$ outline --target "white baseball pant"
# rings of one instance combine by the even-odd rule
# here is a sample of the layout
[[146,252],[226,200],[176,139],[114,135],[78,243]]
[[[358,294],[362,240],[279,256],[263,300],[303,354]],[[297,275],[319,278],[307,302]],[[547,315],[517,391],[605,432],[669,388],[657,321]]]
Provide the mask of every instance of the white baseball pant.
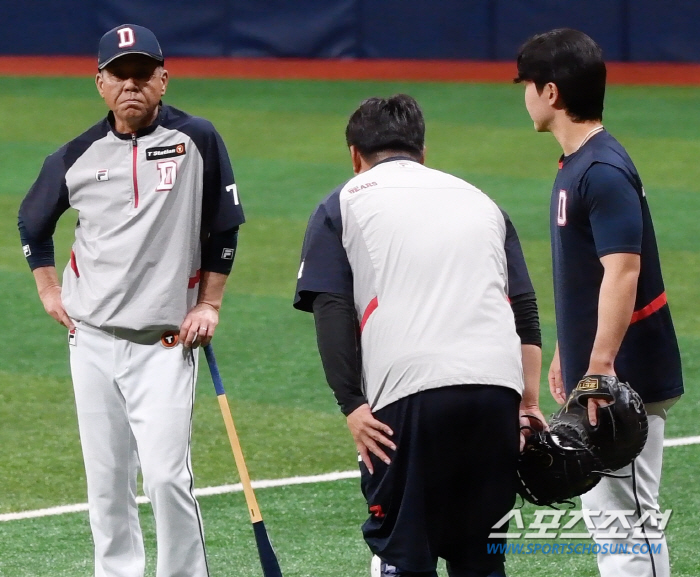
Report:
[[[583,508],[593,511],[626,511],[630,513],[626,518],[631,526],[646,512],[660,513],[658,500],[662,466],[664,431],[667,412],[679,397],[667,401],[646,404],[649,427],[647,442],[642,452],[632,464],[615,473],[629,476],[622,478],[603,478],[599,484],[581,497]],[[595,542],[603,548],[607,543],[608,549],[619,552],[615,554],[599,553],[597,557],[598,566],[601,577],[670,577],[669,556],[665,536],[650,520],[644,523],[641,540],[633,538],[634,528],[624,526],[624,522],[617,518],[608,528],[602,526],[611,519],[609,513],[592,517],[597,533],[627,533],[628,538],[607,538],[593,534]],[[628,554],[619,553],[626,543]]]
[[77,322],[76,334],[69,341],[70,360],[87,482],[90,521],[95,547],[95,577],[143,577],[145,561],[144,549],[136,502],[138,469],[142,471],[144,492],[151,501],[156,525],[157,549],[157,577],[208,577],[201,515],[193,491],[193,479],[190,454],[191,423],[198,363],[198,353],[177,344],[168,349],[161,342],[161,332],[105,331]]

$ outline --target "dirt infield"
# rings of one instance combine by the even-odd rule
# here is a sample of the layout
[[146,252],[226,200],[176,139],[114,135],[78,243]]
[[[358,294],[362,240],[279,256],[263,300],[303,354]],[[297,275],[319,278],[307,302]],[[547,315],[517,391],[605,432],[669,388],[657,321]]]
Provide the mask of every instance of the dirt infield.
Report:
[[[177,77],[207,78],[290,79],[349,80],[382,80],[468,82],[510,82],[515,74],[514,63],[505,62],[397,60],[310,60],[288,59],[198,58],[172,58],[167,61],[168,70]],[[700,85],[700,64],[608,63],[609,83],[640,85]],[[27,56],[9,57],[0,57],[0,75],[19,76],[89,76],[96,72],[96,59],[89,57],[43,57]]]

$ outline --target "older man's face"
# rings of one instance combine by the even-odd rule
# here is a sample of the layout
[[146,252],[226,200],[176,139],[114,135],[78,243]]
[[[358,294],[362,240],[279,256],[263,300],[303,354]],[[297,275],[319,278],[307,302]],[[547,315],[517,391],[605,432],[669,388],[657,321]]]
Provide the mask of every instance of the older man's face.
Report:
[[130,54],[116,59],[96,75],[96,83],[98,91],[115,116],[117,131],[126,133],[135,131],[152,123],[155,118],[158,105],[167,88],[168,74],[156,60],[144,55]]

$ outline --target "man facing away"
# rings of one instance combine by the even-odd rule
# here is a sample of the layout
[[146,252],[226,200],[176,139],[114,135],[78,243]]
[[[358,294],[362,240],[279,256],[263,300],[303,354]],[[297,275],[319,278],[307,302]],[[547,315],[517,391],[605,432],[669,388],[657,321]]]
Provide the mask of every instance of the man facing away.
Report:
[[313,212],[306,231],[294,307],[314,314],[319,350],[326,375],[359,451],[362,489],[371,515],[362,528],[366,542],[380,562],[373,575],[434,577],[438,557],[445,559],[451,577],[504,576],[504,557],[487,552],[491,528],[513,508],[516,492],[516,469],[519,451],[519,410],[541,416],[538,404],[541,344],[536,300],[515,230],[507,216],[485,194],[459,178],[424,166],[424,119],[417,102],[407,95],[369,99],[353,113],[345,130],[355,177],[332,192]]
[[[194,495],[190,451],[191,424],[197,369],[197,345],[209,343],[217,325],[225,282],[233,264],[239,226],[244,220],[228,155],[222,139],[211,124],[160,102],[169,82],[160,47],[152,31],[129,23],[107,32],[100,41],[96,87],[110,110],[106,118],[49,156],[19,210],[19,229],[25,254],[35,278],[39,295],[47,312],[69,330],[70,362],[87,483],[90,520],[95,547],[95,576],[100,577],[143,577],[145,558],[136,498],[138,469],[155,515],[158,554],[157,577],[204,577],[208,576],[201,517]],[[71,206],[79,212],[71,256],[60,287],[55,267],[52,237],[59,216]]]
[[[551,132],[563,149],[551,197],[550,216],[558,345],[549,372],[549,386],[554,399],[561,405],[584,374],[614,375],[627,382],[642,396],[649,418],[649,433],[645,449],[631,465],[621,470],[622,478],[604,478],[594,489],[582,496],[583,508],[595,511],[632,511],[635,523],[648,513],[655,518],[659,513],[658,502],[666,413],[683,392],[680,355],[665,292],[654,231],[645,192],[635,166],[623,147],[602,127],[606,69],[599,46],[583,32],[561,28],[532,37],[522,47],[517,59],[518,75],[515,81],[525,83],[525,104],[538,132]],[[627,542],[630,552],[634,544],[654,545],[647,554],[597,556],[602,577],[662,577],[670,575],[668,552],[663,534],[648,520],[638,539],[631,530],[618,523],[617,531],[629,534],[627,541],[595,534],[596,541],[602,545]],[[590,400],[588,409],[590,422],[595,425],[600,398]],[[592,517],[597,526],[609,519],[606,515]]]

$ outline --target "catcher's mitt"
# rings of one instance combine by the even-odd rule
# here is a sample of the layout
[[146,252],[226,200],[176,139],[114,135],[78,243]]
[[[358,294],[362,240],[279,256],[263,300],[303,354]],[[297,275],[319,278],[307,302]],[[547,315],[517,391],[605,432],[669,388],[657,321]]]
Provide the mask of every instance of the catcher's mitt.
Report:
[[558,503],[563,503],[590,490],[600,481],[602,465],[592,450],[578,439],[570,436],[561,436],[556,432],[544,430],[544,424],[531,417],[531,423],[540,423],[532,427],[526,427],[530,432],[519,459],[518,474],[520,483],[519,492],[523,498],[537,505],[549,506]]
[[[522,427],[530,432],[520,456],[518,474],[521,486],[519,491],[523,498],[538,505],[549,505],[560,502],[565,502],[593,488],[600,480],[601,476],[617,476],[610,473],[630,464],[642,450],[646,441],[648,425],[646,412],[639,396],[625,383],[620,383],[616,377],[591,375],[581,380],[564,405],[550,420],[548,432],[536,418],[530,422],[537,426]],[[598,409],[598,423],[594,428],[588,420],[587,403],[589,397],[605,398],[610,404]]]
[[[567,431],[566,435],[578,438],[595,452],[605,470],[614,471],[630,464],[641,452],[646,442],[648,430],[648,421],[643,402],[637,393],[626,383],[621,383],[616,377],[599,375],[588,375],[581,380],[564,405],[550,420],[550,429],[560,432]],[[595,427],[590,424],[587,414],[587,400],[592,397],[604,398],[609,404],[598,409],[597,418],[598,422]]]

